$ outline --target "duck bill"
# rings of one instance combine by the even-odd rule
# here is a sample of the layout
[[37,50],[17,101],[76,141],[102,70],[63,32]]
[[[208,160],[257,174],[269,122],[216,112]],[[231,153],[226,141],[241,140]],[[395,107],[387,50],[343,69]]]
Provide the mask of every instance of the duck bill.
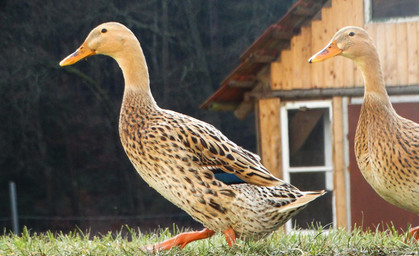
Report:
[[329,45],[325,47],[325,48],[314,55],[309,59],[309,63],[321,62],[330,58],[338,55],[342,53],[342,50],[338,48],[336,41],[332,41]]
[[86,58],[95,54],[96,54],[94,50],[93,50],[88,47],[86,42],[84,42],[76,51],[68,56],[59,63],[60,66],[64,66],[71,65],[77,62],[82,59]]

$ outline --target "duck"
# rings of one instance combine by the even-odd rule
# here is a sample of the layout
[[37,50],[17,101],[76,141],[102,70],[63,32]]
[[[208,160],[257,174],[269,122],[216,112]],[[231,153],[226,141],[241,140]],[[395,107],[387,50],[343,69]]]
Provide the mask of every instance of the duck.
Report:
[[189,242],[210,237],[217,232],[223,232],[229,246],[236,244],[236,239],[261,239],[276,230],[288,220],[303,209],[309,203],[325,193],[325,191],[301,191],[294,186],[275,177],[263,166],[259,156],[239,146],[230,140],[212,125],[189,116],[159,107],[152,96],[147,65],[140,43],[132,31],[119,22],[106,22],[93,29],[79,48],[59,63],[60,66],[71,65],[90,56],[99,54],[109,56],[117,62],[122,71],[124,79],[124,89],[119,121],[119,131],[120,139],[126,154],[139,175],[154,189],[170,202],[182,209],[205,227],[203,230],[182,233],[160,243],[146,246],[142,249],[153,251],[168,250],[174,247],[184,248]]
[[341,29],[336,33],[326,47],[311,57],[309,63],[320,62],[336,56],[341,56],[351,59],[359,68],[362,73],[365,85],[363,101],[357,127],[354,141],[357,164],[363,176],[375,191],[386,201],[402,209],[419,215],[419,124],[398,115],[391,103],[386,89],[382,70],[378,53],[371,37],[363,28],[352,26]]

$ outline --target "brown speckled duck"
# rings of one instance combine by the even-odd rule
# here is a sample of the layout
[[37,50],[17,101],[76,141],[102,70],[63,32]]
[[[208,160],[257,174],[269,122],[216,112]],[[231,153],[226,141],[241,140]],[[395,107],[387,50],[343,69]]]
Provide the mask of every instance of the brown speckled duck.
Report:
[[343,56],[353,60],[360,69],[363,75],[365,84],[364,99],[355,136],[355,154],[359,168],[367,181],[380,196],[389,202],[401,208],[419,215],[419,124],[398,115],[392,107],[385,86],[378,54],[374,45],[373,41],[364,29],[357,27],[345,27],[338,31],[327,46],[321,51],[312,57],[309,62],[316,62],[325,60],[334,56]]
[[122,144],[130,160],[142,178],[168,200],[182,209],[206,227],[203,231],[183,233],[169,240],[144,248],[151,250],[164,250],[176,246],[184,247],[188,242],[209,237],[216,232],[224,232],[229,246],[234,245],[236,237],[245,238],[261,238],[277,229],[306,206],[311,201],[324,194],[324,191],[302,192],[295,187],[275,177],[262,165],[258,156],[238,146],[227,138],[213,126],[188,116],[158,107],[150,91],[148,69],[140,44],[134,34],[122,24],[111,22],[102,24],[92,30],[83,44],[72,54],[60,62],[61,66],[69,65],[94,54],[108,55],[116,60],[122,70],[125,82],[125,86],[119,124],[119,131]]

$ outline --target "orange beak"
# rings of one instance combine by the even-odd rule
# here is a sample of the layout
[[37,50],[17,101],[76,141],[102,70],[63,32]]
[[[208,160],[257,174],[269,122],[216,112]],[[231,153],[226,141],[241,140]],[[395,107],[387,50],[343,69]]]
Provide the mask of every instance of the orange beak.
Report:
[[96,54],[94,50],[93,50],[88,47],[86,42],[84,42],[76,51],[68,56],[59,63],[60,66],[64,66],[71,65],[77,62],[82,59],[86,58],[95,54]]
[[330,58],[338,55],[343,52],[342,51],[342,50],[337,47],[337,43],[336,41],[332,41],[331,43],[322,50],[317,53],[310,58],[308,62],[310,63],[319,62],[326,60]]

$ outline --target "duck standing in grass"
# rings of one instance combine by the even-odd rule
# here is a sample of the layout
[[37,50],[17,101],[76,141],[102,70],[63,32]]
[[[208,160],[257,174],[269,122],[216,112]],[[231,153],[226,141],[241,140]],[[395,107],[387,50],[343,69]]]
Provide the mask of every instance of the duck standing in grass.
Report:
[[[322,61],[340,55],[353,60],[360,69],[363,75],[365,86],[364,97],[355,137],[355,154],[359,168],[365,179],[381,197],[396,206],[419,215],[419,124],[398,115],[393,108],[387,93],[378,54],[374,45],[373,41],[364,29],[357,27],[345,27],[338,31],[327,46],[310,59],[309,63]],[[418,231],[418,227],[411,230],[411,234]]]
[[92,55],[99,54],[107,55],[115,59],[122,70],[125,82],[125,87],[120,115],[119,130],[121,141],[127,155],[137,171],[144,180],[168,200],[182,209],[206,227],[203,231],[183,233],[167,241],[146,247],[149,250],[167,250],[174,246],[184,247],[189,242],[210,237],[216,232],[224,232],[229,246],[234,245],[236,237],[259,239],[276,230],[313,200],[324,194],[324,191],[302,192],[295,187],[275,177],[262,165],[259,157],[232,142],[213,126],[188,116],[158,107],[150,91],[147,65],[139,42],[133,33],[123,25],[115,22],[108,22],[100,25],[91,31],[84,43],[72,54],[60,62],[61,66],[71,65]]

